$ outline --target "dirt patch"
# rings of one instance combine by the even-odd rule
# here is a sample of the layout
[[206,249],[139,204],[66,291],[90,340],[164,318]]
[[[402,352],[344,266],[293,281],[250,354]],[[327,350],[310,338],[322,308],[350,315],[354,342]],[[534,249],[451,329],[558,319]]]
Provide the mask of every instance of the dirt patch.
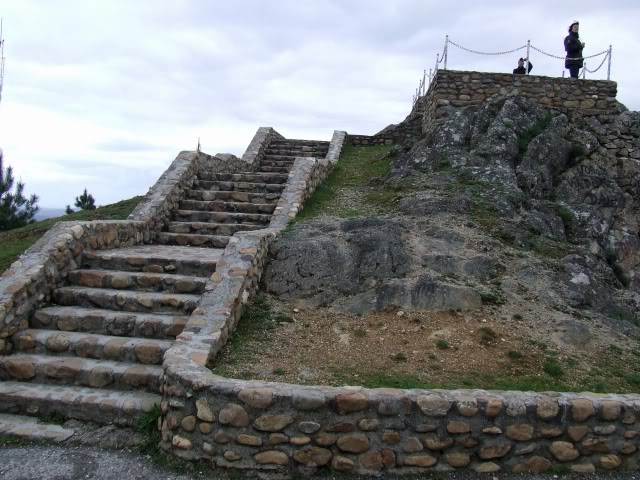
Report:
[[347,384],[371,387],[426,388],[472,388],[534,390],[578,390],[631,392],[640,390],[640,369],[635,351],[593,341],[589,347],[559,346],[553,339],[563,332],[554,326],[554,321],[545,322],[540,312],[519,314],[497,306],[488,306],[475,312],[388,311],[362,316],[337,313],[327,309],[293,309],[288,305],[261,297],[260,305],[271,305],[256,332],[240,331],[217,358],[214,367],[216,373],[230,377],[303,384],[343,385]]

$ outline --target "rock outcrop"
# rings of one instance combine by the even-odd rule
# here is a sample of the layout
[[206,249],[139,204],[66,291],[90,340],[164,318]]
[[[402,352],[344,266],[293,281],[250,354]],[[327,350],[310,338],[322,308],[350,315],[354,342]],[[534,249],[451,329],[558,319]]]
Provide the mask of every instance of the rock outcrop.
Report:
[[[619,331],[637,330],[640,317],[640,112],[582,117],[578,112],[568,115],[541,108],[522,97],[496,97],[479,106],[446,108],[429,134],[412,145],[395,146],[392,171],[384,180],[384,187],[396,189],[402,196],[390,215],[351,220],[321,219],[299,224],[274,244],[271,263],[264,277],[267,292],[306,305],[324,305],[356,313],[382,309],[391,304],[404,308],[439,309],[474,309],[482,303],[534,303],[561,311],[588,311],[615,325]],[[576,312],[562,321],[566,337],[575,344],[589,337],[589,327],[575,320]]]

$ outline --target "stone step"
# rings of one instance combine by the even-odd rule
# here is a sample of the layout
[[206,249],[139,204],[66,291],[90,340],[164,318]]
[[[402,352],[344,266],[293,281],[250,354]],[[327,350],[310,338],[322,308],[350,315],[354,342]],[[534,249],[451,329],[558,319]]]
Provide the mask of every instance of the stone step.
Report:
[[6,414],[0,414],[0,435],[28,442],[33,441],[44,441],[60,443],[65,441],[75,434],[74,430],[64,428],[59,425],[44,423],[35,418],[31,417]]
[[287,173],[290,171],[290,167],[273,167],[269,166],[259,165],[257,169],[258,172],[264,172],[269,173],[274,172]]
[[143,271],[175,273],[180,275],[209,276],[213,273],[223,251],[222,249],[202,249],[191,247],[168,246],[158,245],[146,245],[142,246],[108,250],[88,251],[83,252],[82,267],[128,271]]
[[207,279],[203,277],[188,276],[163,273],[129,272],[108,270],[86,269],[80,269],[69,272],[69,281],[71,285],[99,288],[126,290],[150,291],[173,293],[203,294]]
[[194,183],[194,189],[217,191],[236,191],[258,193],[281,193],[284,189],[286,185],[282,184],[255,183],[247,182],[234,182],[218,181],[196,180]]
[[298,155],[278,155],[265,153],[265,154],[260,163],[269,162],[286,162],[292,165],[295,161]]
[[265,156],[283,156],[296,158],[297,157],[316,157],[323,158],[327,155],[327,151],[321,150],[313,150],[309,151],[293,150],[282,148],[277,148],[269,147],[265,152]]
[[54,298],[57,305],[67,306],[95,307],[128,312],[164,312],[176,314],[190,314],[197,305],[200,299],[200,295],[191,295],[183,294],[133,291],[69,286],[71,287],[62,287],[54,290]]
[[126,336],[167,339],[174,338],[181,333],[190,317],[156,313],[142,313],[78,307],[50,306],[38,310],[32,315],[31,324],[33,328],[80,332],[116,336]]
[[319,147],[328,148],[331,142],[327,141],[315,140],[293,139],[287,139],[283,140],[272,140],[269,145],[270,147],[274,146],[309,147]]
[[284,161],[280,160],[262,160],[259,164],[259,166],[282,167],[288,167],[289,169],[294,165],[295,161],[293,158],[292,160],[288,160]]
[[210,201],[186,200],[182,200],[179,205],[180,210],[205,211],[219,212],[268,214],[272,214],[276,207],[276,204],[272,203],[268,203],[264,204],[260,203],[236,202],[227,202],[218,200]]
[[253,203],[270,204],[277,205],[281,195],[278,193],[254,193],[235,191],[219,191],[197,190],[189,190],[186,192],[188,199],[199,201],[223,201],[234,202]]
[[166,232],[160,232],[157,237],[156,241],[160,244],[165,245],[192,246],[197,247],[224,248],[227,244],[231,236],[211,235],[185,234]]
[[203,172],[198,175],[198,180],[233,182],[258,183],[281,184],[287,183],[288,175],[268,173],[247,172],[233,173],[217,173]]
[[205,222],[216,223],[239,224],[268,225],[271,219],[271,214],[246,213],[205,211],[187,210],[175,210],[172,215],[173,220],[181,222]]
[[128,337],[115,337],[106,335],[72,332],[63,332],[56,330],[34,329],[26,329],[13,335],[12,340],[16,350],[23,353],[36,354],[75,356],[85,358],[111,360],[119,362],[126,362],[153,365],[161,365],[164,354],[171,346],[173,342],[168,340]]
[[48,416],[55,415],[70,419],[74,419],[102,424],[114,424],[126,426],[135,426],[137,419],[152,410],[155,405],[159,405],[161,400],[160,395],[141,391],[133,392],[66,386],[61,386],[20,382],[7,381],[0,383],[0,411],[17,414],[37,415]]
[[183,234],[187,234],[227,236],[231,236],[239,231],[250,231],[265,228],[264,225],[238,224],[229,224],[202,222],[170,222],[168,226],[168,231],[172,233]]
[[100,360],[68,356],[55,356],[19,353],[7,356],[0,356],[0,380],[21,381],[34,383],[81,386],[96,388],[107,388],[120,390],[143,389],[153,392],[158,392],[163,376],[163,367],[154,365],[145,365],[105,360]]

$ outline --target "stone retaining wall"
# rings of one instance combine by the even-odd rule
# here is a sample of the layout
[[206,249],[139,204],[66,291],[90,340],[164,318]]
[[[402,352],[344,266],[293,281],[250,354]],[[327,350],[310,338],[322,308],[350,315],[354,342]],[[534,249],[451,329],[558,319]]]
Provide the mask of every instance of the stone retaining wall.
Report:
[[578,111],[583,115],[609,114],[619,111],[619,105],[616,99],[617,83],[612,81],[578,79],[525,75],[446,70],[438,70],[426,94],[418,100],[424,108],[423,131],[429,130],[430,123],[438,117],[437,109],[447,106],[462,107],[481,104],[494,95],[511,96],[522,95],[542,107],[553,109],[566,113]]
[[268,469],[301,466],[328,466],[340,472],[374,473],[381,472],[414,474],[469,468],[479,472],[542,472],[553,467],[580,472],[620,469],[636,470],[640,461],[638,446],[640,442],[640,397],[471,391],[437,391],[314,387],[225,379],[205,371],[168,369],[163,403],[162,438],[164,447],[183,458],[207,460],[224,467]]
[[416,102],[410,114],[406,117],[404,121],[398,124],[392,124],[387,127],[373,136],[361,135],[348,135],[347,142],[353,145],[378,145],[382,144],[389,145],[397,144],[407,140],[411,140],[415,141],[422,134],[423,112],[423,102]]

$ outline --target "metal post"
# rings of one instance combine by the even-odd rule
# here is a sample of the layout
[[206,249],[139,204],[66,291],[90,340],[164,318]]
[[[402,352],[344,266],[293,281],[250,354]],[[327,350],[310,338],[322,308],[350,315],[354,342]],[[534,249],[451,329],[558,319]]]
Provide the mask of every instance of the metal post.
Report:
[[529,64],[530,46],[530,40],[528,40],[527,43],[527,50],[525,62],[525,74],[528,75],[529,75]]
[[611,67],[612,53],[612,45],[610,45],[608,55],[608,63],[607,80],[610,80]]
[[587,62],[584,62],[583,70],[583,74],[582,78],[585,79],[586,79]]
[[429,74],[429,85],[431,85],[432,79],[432,69],[430,69]]
[[562,78],[566,77],[565,76],[565,72],[563,69],[562,74]]
[[427,93],[426,92],[426,69],[424,69],[423,74],[423,94]]
[[448,37],[448,33],[446,36],[444,52],[444,67],[445,71],[447,69],[448,51],[448,42],[449,44]]
[[440,64],[440,58],[438,53],[436,57],[436,62],[434,72],[434,76],[437,73],[438,67],[439,62]]

